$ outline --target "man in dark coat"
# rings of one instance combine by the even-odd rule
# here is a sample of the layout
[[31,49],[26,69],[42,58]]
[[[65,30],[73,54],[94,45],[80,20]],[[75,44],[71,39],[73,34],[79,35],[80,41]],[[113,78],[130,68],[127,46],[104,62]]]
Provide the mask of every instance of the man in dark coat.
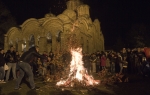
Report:
[[15,49],[12,45],[10,48],[11,49],[7,51],[5,55],[5,59],[7,63],[9,69],[8,70],[6,74],[6,81],[8,81],[10,76],[10,71],[12,70],[14,81],[16,78],[16,67],[17,59]]
[[113,73],[114,73],[115,69],[116,59],[116,57],[113,52],[110,56],[110,72]]
[[27,51],[23,53],[18,63],[18,67],[20,68],[19,71],[20,69],[20,74],[16,82],[15,90],[19,90],[20,88],[20,84],[22,80],[22,78],[23,78],[25,73],[26,73],[29,79],[29,82],[32,90],[33,89],[37,90],[40,88],[36,87],[35,88],[33,73],[31,67],[29,63],[31,63],[31,61],[35,58],[33,57],[37,57],[43,59],[44,59],[44,57],[38,53],[39,49],[39,47],[37,46],[33,47],[32,47]]

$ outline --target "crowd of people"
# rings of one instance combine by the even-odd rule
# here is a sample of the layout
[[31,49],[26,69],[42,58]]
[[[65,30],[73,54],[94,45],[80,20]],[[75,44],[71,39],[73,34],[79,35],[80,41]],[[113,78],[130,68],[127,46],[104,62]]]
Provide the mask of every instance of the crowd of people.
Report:
[[132,49],[126,49],[124,48],[120,51],[122,52],[110,52],[108,55],[109,60],[110,58],[110,72],[113,72],[114,68],[115,69],[115,73],[123,73],[136,74],[140,74],[147,75],[147,72],[149,72],[149,59],[150,58],[146,57],[145,52],[143,49],[144,48],[138,48],[134,49],[130,50]]
[[[45,78],[49,75],[51,79],[57,80],[64,76],[64,74],[66,74],[69,69],[69,65],[71,60],[71,56],[70,52],[64,51],[66,52],[60,52],[56,54],[57,53],[49,52],[44,51],[42,55],[38,53],[38,47],[35,47],[30,49],[26,52],[21,52],[21,54],[17,51],[15,51],[15,49],[12,45],[9,50],[8,50],[5,54],[3,49],[0,49],[0,83],[5,83],[11,79],[12,78],[17,81],[15,89],[19,89],[20,87],[20,83],[25,74],[27,74],[31,88],[32,89],[36,88],[35,87],[34,82],[34,77],[38,77],[41,76]],[[84,66],[89,74],[96,73],[98,73],[104,70],[108,70],[109,73],[114,74],[117,76],[120,76],[125,73],[132,74],[141,74],[144,76],[149,76],[150,74],[150,66],[149,61],[146,57],[144,52],[140,48],[134,49],[129,49],[123,48],[120,52],[110,51],[98,51],[94,53],[91,54],[83,53],[83,58]],[[5,65],[6,63],[9,69],[5,71]],[[10,76],[10,72],[12,72],[12,77]]]

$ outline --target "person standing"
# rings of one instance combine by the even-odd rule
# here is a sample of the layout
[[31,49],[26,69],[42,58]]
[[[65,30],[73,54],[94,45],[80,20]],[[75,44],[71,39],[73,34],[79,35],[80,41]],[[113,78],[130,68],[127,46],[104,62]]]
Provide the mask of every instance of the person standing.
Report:
[[97,74],[100,70],[100,56],[97,56],[96,61],[96,72]]
[[92,69],[92,73],[95,73],[96,71],[96,59],[97,59],[95,54],[94,53],[92,54],[90,60],[91,58]]
[[54,75],[55,67],[55,66],[52,62],[51,58],[49,57],[48,56],[47,67],[47,71],[49,71],[48,74],[53,75]]
[[54,53],[53,52],[49,52],[49,56],[51,59],[52,61],[54,57]]
[[104,53],[103,53],[100,60],[101,62],[100,61],[102,69],[102,70],[106,69],[106,61],[107,59]]
[[11,45],[10,50],[7,51],[5,55],[5,59],[7,63],[9,69],[8,70],[6,74],[6,81],[8,81],[10,76],[10,72],[12,68],[13,77],[15,81],[16,77],[16,61],[17,63],[16,52],[14,51],[14,47],[12,46]]
[[19,65],[17,65],[20,58],[19,52],[17,50],[16,52],[16,64],[17,62],[16,67],[16,76],[18,79],[19,71],[17,66]]
[[[116,68],[114,69],[116,69],[116,73],[119,73],[121,74],[123,69],[122,57],[120,53],[117,53]],[[119,71],[120,72],[118,72],[118,71]]]
[[39,90],[39,87],[35,87],[34,80],[34,78],[32,70],[30,64],[32,59],[36,57],[38,57],[42,59],[42,61],[45,57],[41,55],[38,53],[39,49],[39,47],[37,46],[33,46],[35,47],[31,47],[28,51],[24,52],[19,60],[18,65],[20,72],[19,76],[16,82],[15,90],[19,90],[20,88],[20,84],[22,80],[22,78],[23,78],[25,73],[26,73],[29,79],[29,82],[31,89]]
[[110,59],[110,72],[113,73],[115,72],[115,66],[116,58],[114,54],[115,53],[112,53]]
[[88,73],[91,73],[91,67],[90,58],[89,54],[85,53],[84,58],[83,57],[85,68],[87,69]]
[[4,50],[2,49],[0,49],[0,83],[6,83],[4,80],[5,73],[4,66],[5,62],[4,57]]

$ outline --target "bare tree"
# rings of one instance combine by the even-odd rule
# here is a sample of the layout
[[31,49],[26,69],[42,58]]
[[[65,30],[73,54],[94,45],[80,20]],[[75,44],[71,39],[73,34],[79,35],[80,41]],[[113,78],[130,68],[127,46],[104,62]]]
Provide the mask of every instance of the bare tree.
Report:
[[17,25],[15,20],[13,16],[12,16],[10,12],[2,2],[0,0],[0,47],[3,47],[4,45],[4,34],[6,34],[8,30],[12,27]]
[[128,44],[128,47],[136,48],[141,47],[148,46],[147,42],[149,41],[149,35],[146,25],[142,24],[134,24],[131,28],[131,29],[127,34],[126,40],[126,44]]

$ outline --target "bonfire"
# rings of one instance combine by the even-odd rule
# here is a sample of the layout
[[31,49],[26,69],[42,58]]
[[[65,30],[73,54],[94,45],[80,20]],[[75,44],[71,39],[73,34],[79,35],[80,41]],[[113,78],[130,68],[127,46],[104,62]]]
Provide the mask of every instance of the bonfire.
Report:
[[67,87],[71,87],[79,85],[82,86],[91,86],[98,85],[100,82],[100,80],[94,80],[94,78],[90,75],[88,73],[86,69],[87,68],[84,68],[83,64],[84,64],[82,60],[82,48],[78,48],[74,49],[72,47],[71,51],[72,59],[70,63],[71,63],[70,66],[70,71],[68,76],[67,79],[60,78],[62,79],[58,82],[57,83],[56,85],[60,87],[60,86]]

